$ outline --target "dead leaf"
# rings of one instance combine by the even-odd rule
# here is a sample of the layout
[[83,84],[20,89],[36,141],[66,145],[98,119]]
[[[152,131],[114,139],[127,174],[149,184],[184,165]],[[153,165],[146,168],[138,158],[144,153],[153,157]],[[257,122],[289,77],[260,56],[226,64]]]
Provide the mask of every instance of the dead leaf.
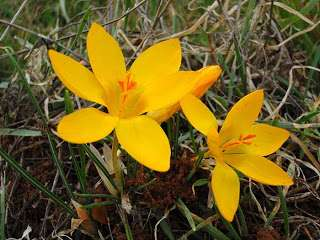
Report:
[[[108,224],[107,211],[107,207],[105,206],[98,206],[92,209],[92,216],[93,220],[94,220],[102,224]],[[102,202],[102,200],[100,199],[95,199],[95,202]]]
[[92,235],[95,236],[97,232],[94,222],[92,221],[88,212],[82,205],[77,202],[73,200],[72,199],[72,203],[76,210],[79,219],[74,219],[74,217],[71,221],[71,228],[73,232],[75,229],[79,229],[80,230],[86,234],[92,236]]

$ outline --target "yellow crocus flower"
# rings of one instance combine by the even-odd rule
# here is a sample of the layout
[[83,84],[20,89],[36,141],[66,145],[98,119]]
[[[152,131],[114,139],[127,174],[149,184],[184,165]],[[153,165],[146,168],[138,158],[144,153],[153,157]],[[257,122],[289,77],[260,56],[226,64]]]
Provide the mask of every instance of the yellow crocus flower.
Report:
[[238,101],[232,108],[228,114],[219,132],[216,118],[213,114],[199,99],[192,95],[185,96],[181,101],[182,110],[189,121],[197,130],[207,136],[207,141],[209,149],[209,155],[215,159],[216,165],[212,173],[211,184],[216,205],[224,218],[229,221],[232,221],[239,204],[240,185],[238,176],[233,168],[256,181],[265,184],[277,186],[282,185],[288,186],[293,184],[292,178],[277,165],[264,157],[277,151],[288,138],[289,134],[287,130],[265,124],[255,123],[261,110],[264,96],[263,90],[257,90],[247,95]]
[[152,46],[139,55],[127,72],[125,60],[117,41],[99,25],[93,22],[87,37],[87,50],[92,72],[78,62],[67,56],[49,49],[49,57],[54,71],[67,88],[80,97],[107,107],[108,113],[90,107],[78,110],[62,118],[58,125],[57,130],[59,136],[68,142],[82,144],[97,141],[110,134],[114,129],[120,144],[132,157],[145,166],[157,171],[167,171],[170,166],[170,148],[168,139],[164,132],[155,120],[142,114],[173,105],[192,89],[196,83],[199,73],[194,71],[179,71],[182,57],[179,39],[173,39],[161,42]]

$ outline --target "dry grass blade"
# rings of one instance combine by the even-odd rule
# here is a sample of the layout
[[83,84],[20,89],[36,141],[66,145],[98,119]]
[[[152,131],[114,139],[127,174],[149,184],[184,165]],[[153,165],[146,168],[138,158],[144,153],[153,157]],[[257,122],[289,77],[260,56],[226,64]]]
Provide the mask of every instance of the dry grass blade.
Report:
[[281,8],[298,17],[310,25],[314,25],[314,22],[308,18],[306,17],[298,11],[281,2],[275,1],[271,2],[266,2],[265,5],[272,5],[277,6]]
[[316,29],[320,23],[320,21],[318,21],[311,26],[307,28],[292,35],[283,41],[276,45],[268,46],[268,49],[277,51],[279,48],[296,38],[303,35]]
[[306,155],[312,164],[320,171],[320,162],[318,162],[311,152],[310,152],[308,148],[295,134],[291,133],[290,136],[293,141],[299,145],[302,150]]

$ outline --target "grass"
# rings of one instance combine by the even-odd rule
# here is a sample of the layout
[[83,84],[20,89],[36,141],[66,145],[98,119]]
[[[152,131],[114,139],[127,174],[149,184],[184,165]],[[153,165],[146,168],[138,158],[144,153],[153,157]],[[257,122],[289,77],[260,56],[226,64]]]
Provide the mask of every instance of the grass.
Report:
[[[106,239],[314,239],[320,238],[319,217],[320,135],[320,93],[319,2],[315,0],[306,1],[288,0],[275,2],[259,1],[166,0],[80,1],[18,1],[2,0],[0,5],[0,166],[2,173],[0,195],[1,238],[10,237],[20,238],[29,226],[33,229],[29,236],[47,239],[64,233],[75,239],[90,238],[80,226],[71,234],[71,219],[77,218],[75,210],[70,203],[72,199],[80,203],[90,212],[97,238]],[[224,119],[228,109],[242,96],[257,88],[264,88],[266,95],[261,121],[290,130],[291,138],[281,149],[270,157],[285,169],[295,178],[295,184],[288,189],[266,186],[250,181],[241,175],[241,199],[236,218],[231,224],[223,220],[210,199],[211,193],[208,189],[209,172],[203,169],[204,138],[190,127],[182,114],[178,113],[162,126],[168,134],[173,149],[172,170],[165,174],[159,174],[142,167],[125,153],[120,153],[127,172],[124,179],[123,198],[115,197],[111,193],[116,190],[119,179],[115,181],[108,167],[108,157],[112,141],[110,137],[92,145],[75,145],[64,143],[55,134],[55,127],[59,118],[81,106],[88,106],[87,102],[80,100],[64,89],[53,73],[47,57],[47,48],[53,48],[79,59],[86,60],[86,31],[93,21],[101,23],[119,40],[127,58],[131,62],[146,47],[163,39],[180,37],[183,48],[183,69],[198,69],[205,65],[220,64],[225,71],[218,83],[208,91],[203,100],[219,119]],[[101,224],[103,216],[108,224]]]

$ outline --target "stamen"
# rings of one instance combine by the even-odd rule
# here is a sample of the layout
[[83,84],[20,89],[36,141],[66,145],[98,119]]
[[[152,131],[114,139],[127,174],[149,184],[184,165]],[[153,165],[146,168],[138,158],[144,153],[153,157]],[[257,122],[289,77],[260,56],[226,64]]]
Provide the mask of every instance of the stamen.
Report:
[[130,90],[135,88],[137,84],[135,81],[133,81],[132,75],[129,73],[125,78],[119,81],[118,82],[119,85],[122,92],[125,93],[129,91]]
[[223,149],[227,148],[241,144],[241,141],[230,141],[228,142],[222,146]]
[[123,80],[119,80],[121,81],[118,81],[119,86],[120,84],[121,91],[125,91],[126,87],[125,85],[125,81]]
[[120,96],[119,115],[121,115],[125,113],[128,99],[130,98],[130,92],[137,87],[137,82],[134,81],[131,73],[127,73],[127,75],[122,79],[118,81],[119,86],[121,91]]
[[130,79],[129,78],[128,86],[128,90],[135,88],[137,84],[135,83],[137,82],[135,82]]
[[238,140],[231,140],[222,145],[222,150],[225,150],[229,148],[235,147],[242,144],[246,145],[250,145],[252,144],[252,140],[257,136],[255,134],[251,134],[243,135],[241,134]]
[[249,134],[245,136],[240,140],[247,140],[255,138],[257,136],[254,134]]

